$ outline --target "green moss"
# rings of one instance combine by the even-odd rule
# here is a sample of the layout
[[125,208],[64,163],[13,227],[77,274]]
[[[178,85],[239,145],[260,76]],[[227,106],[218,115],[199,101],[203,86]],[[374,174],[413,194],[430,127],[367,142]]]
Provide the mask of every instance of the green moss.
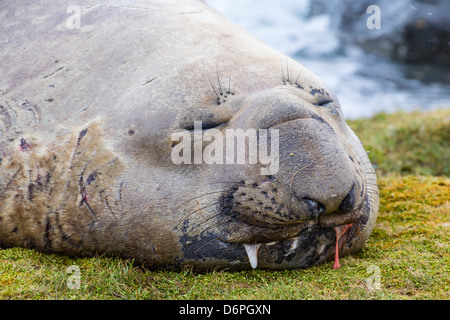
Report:
[[450,109],[444,109],[425,113],[415,112],[410,114],[402,112],[391,114],[378,114],[372,118],[347,121],[349,125],[359,137],[363,143],[366,150],[370,152],[369,156],[379,174],[390,174],[394,173],[405,174],[434,175],[450,175]]

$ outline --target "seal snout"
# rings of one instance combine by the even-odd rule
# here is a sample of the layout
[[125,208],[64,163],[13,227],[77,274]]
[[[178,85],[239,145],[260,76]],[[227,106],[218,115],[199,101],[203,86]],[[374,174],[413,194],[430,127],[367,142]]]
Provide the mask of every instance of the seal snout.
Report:
[[[355,210],[356,199],[355,190],[354,184],[350,191],[340,203],[337,212],[344,214],[347,214]],[[325,214],[327,210],[324,204],[314,200],[307,198],[303,198],[302,201],[306,204],[307,210],[310,214],[312,219],[316,218],[323,214]]]
[[320,226],[324,228],[341,226],[354,223],[361,216],[362,212],[360,209],[361,201],[361,197],[357,195],[363,190],[356,186],[358,184],[354,184],[351,189],[348,193],[339,204],[338,209],[328,214],[325,214],[319,217],[319,222]]
[[[320,223],[326,221],[328,228],[332,224],[341,225],[341,221],[344,221],[349,224],[358,218],[357,211],[360,200],[357,195],[359,188],[354,182],[348,193],[341,193],[340,195],[333,193],[330,195],[322,198],[318,197],[313,198],[307,197],[298,197],[294,194],[290,200],[290,204],[292,217],[291,219],[298,222],[302,222],[306,220],[312,220],[319,219]],[[305,185],[303,191],[305,193]]]
[[322,204],[311,199],[306,198],[302,200],[306,205],[307,206],[307,210],[310,212],[312,217],[315,218],[324,213],[325,212],[325,208]]
[[338,208],[341,213],[346,214],[352,212],[355,208],[356,199],[355,188],[355,184],[354,184],[350,191],[343,200],[340,204]]

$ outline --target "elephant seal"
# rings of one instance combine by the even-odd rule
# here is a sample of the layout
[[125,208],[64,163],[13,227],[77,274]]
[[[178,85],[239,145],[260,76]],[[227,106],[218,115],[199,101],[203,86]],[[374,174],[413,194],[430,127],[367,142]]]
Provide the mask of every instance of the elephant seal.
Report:
[[[189,0],[153,1],[85,1],[83,7],[70,6],[71,2],[59,0],[44,5],[29,1],[2,3],[0,41],[0,248],[17,246],[75,256],[102,254],[134,259],[135,263],[151,268],[181,269],[189,265],[196,270],[265,268],[270,269],[304,268],[333,259],[336,251],[343,255],[353,252],[363,245],[373,229],[378,209],[376,176],[361,143],[345,122],[338,100],[319,78],[301,65],[264,44],[200,1]],[[265,145],[267,155],[274,154],[270,163],[260,156],[252,164],[249,151],[240,163],[227,155],[226,162],[208,161],[189,153],[187,145],[205,152],[212,148],[211,157],[221,153],[210,145],[226,137],[227,130],[244,133],[256,132],[258,151]]]

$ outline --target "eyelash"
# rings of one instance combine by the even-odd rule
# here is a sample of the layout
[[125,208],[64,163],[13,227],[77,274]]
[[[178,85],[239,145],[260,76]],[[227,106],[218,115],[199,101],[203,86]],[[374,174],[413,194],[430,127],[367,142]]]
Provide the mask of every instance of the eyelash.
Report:
[[322,107],[328,107],[333,104],[333,101],[329,100],[322,100],[324,101],[320,101],[315,105]]

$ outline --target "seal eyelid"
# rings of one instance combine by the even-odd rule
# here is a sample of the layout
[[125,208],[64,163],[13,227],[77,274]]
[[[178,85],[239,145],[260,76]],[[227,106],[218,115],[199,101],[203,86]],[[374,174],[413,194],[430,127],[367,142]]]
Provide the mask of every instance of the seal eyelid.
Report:
[[[210,129],[217,129],[221,127],[225,126],[229,123],[227,122],[202,122],[202,131],[204,131]],[[189,131],[193,133],[194,131],[194,126],[192,125],[190,125],[180,129],[184,129]]]
[[322,99],[321,99],[316,103],[313,104],[320,107],[329,107],[333,105],[334,105],[334,101],[330,99],[326,98]]
[[[229,122],[205,122],[203,123],[202,124],[202,133],[203,135],[205,131],[209,129],[219,129],[226,126]],[[192,125],[182,126],[179,128],[181,129],[189,131],[190,134],[193,135],[195,134],[194,127],[193,123]],[[180,143],[180,141],[172,141],[171,146],[173,149],[176,145]]]

